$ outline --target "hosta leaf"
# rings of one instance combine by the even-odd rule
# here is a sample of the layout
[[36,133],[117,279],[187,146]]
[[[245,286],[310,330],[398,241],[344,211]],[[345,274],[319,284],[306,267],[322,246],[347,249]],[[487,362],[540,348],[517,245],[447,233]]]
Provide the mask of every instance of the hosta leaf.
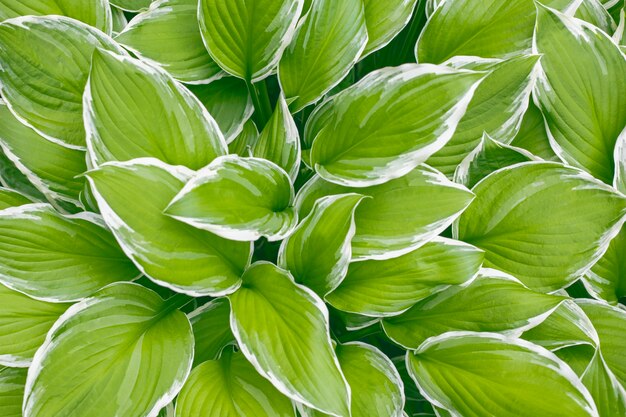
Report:
[[596,297],[606,301],[612,304],[617,304],[619,299],[626,296],[626,228],[624,225],[616,237],[612,239],[606,251],[600,260],[589,270],[585,276],[585,280],[586,288]]
[[613,33],[616,28],[615,22],[607,10],[599,0],[582,0],[574,15],[575,17],[590,23],[607,33]]
[[588,389],[594,400],[598,408],[600,417],[610,417],[626,415],[626,391],[620,384],[610,370],[603,359],[601,354],[597,353],[594,357],[582,376],[581,379],[583,383]]
[[541,69],[535,92],[538,103],[546,119],[552,145],[559,157],[568,163],[586,170],[602,181],[611,184],[614,176],[613,150],[617,139],[626,124],[626,85],[623,81],[626,70],[626,57],[606,34],[593,26],[550,9],[539,7],[538,18],[534,42],[534,51],[542,54]]
[[28,196],[17,191],[2,187],[0,187],[0,211],[10,207],[20,206],[22,205],[34,203],[34,201]]
[[539,291],[553,291],[565,287],[578,278],[592,266],[606,249],[611,238],[618,232],[626,210],[626,198],[580,170],[549,162],[528,162],[501,169],[481,181],[473,190],[477,199],[460,217],[455,235],[460,239],[485,250],[485,265],[505,271],[520,279],[526,286]]
[[254,156],[267,159],[273,162],[282,168],[289,174],[293,181],[297,176],[300,165],[301,156],[300,141],[298,130],[282,93],[278,100],[275,110],[267,124],[262,131],[252,150]]
[[234,343],[234,337],[230,328],[230,308],[227,298],[220,298],[214,300],[195,310],[188,315],[191,322],[194,334],[195,345],[194,366],[206,361],[217,359],[220,353],[225,346]]
[[543,116],[541,112],[534,103],[530,100],[518,132],[510,145],[524,149],[541,158],[548,161],[558,161],[559,159],[551,147],[549,138],[546,130]]
[[[429,158],[428,163],[450,176],[467,155],[479,145],[484,132],[506,144],[512,141],[521,123],[534,82],[533,72],[538,59],[537,55],[526,55],[512,58],[495,64],[488,65],[482,64],[481,69],[487,69],[492,71],[477,88],[466,111],[451,138],[442,149]],[[465,65],[481,64],[481,60],[471,60]]]
[[494,270],[484,270],[468,287],[452,287],[419,302],[407,311],[399,316],[387,318],[383,321],[384,330],[390,338],[401,345],[410,348],[416,348],[429,337],[439,335],[449,331],[502,332],[508,334],[520,334],[524,330],[541,322],[563,301],[564,297],[540,293],[530,290],[514,278]]
[[176,409],[176,417],[196,417],[201,415],[227,417],[251,416],[258,417],[284,417],[295,416],[294,408],[288,398],[284,396],[269,382],[260,375],[256,371],[242,354],[226,350],[220,359],[206,361],[194,369],[190,375],[177,400]]
[[155,292],[135,284],[122,283],[112,285],[71,307],[55,325],[48,335],[45,343],[37,353],[27,379],[24,406],[24,417],[52,417],[76,415],[105,417],[154,415],[178,393],[190,371],[193,355],[193,337],[190,324],[185,315],[176,308],[178,298],[165,303]]
[[45,200],[45,197],[32,184],[25,175],[20,172],[15,165],[6,155],[3,151],[0,145],[0,184],[5,187],[19,192],[26,195],[35,200],[40,201]]
[[571,367],[577,375],[582,376],[593,359],[597,352],[596,348],[587,344],[578,344],[554,350],[554,352],[557,356]]
[[93,51],[98,48],[124,53],[113,40],[99,31],[78,21],[60,16],[49,16],[37,17],[27,16],[6,20],[0,24],[0,78],[1,94],[18,118],[35,129],[49,139],[61,144],[73,147],[85,147],[85,132],[82,115],[82,96],[88,76]]
[[24,390],[27,374],[27,369],[23,368],[0,368],[0,414],[4,417],[22,417],[22,406]]
[[122,10],[116,7],[111,6],[113,25],[112,23],[113,29],[112,31],[113,35],[119,34],[125,27],[128,23],[128,21]]
[[160,0],[152,4],[149,10],[134,17],[115,39],[129,49],[139,57],[157,65],[169,72],[175,78],[184,82],[209,82],[218,78],[223,75],[221,68],[211,59],[203,43],[197,21],[198,0]]
[[480,143],[461,163],[456,169],[454,175],[455,181],[463,184],[469,188],[473,188],[477,183],[491,173],[499,169],[519,163],[540,160],[524,149],[504,144],[495,140],[485,133]]
[[340,310],[371,316],[385,316],[401,313],[419,301],[452,285],[462,285],[472,279],[479,270],[484,256],[482,251],[465,243],[444,238],[436,238],[419,248],[399,257],[381,261],[372,260],[350,263],[346,277],[336,289],[326,296],[326,300],[334,307]]
[[240,284],[240,278],[251,257],[251,243],[229,241],[213,234],[185,224],[166,215],[162,212],[194,173],[182,167],[168,166],[155,159],[146,158],[124,163],[108,163],[88,173],[95,197],[106,221],[126,253],[149,278],[164,286],[193,295],[208,295],[217,296],[234,291]]
[[406,26],[410,19],[416,4],[416,0],[364,0],[365,19],[367,27],[368,42],[363,54],[363,57],[383,47],[387,44]]
[[317,125],[316,134],[311,150],[311,163],[317,173],[327,180],[345,185],[361,187],[383,183],[406,174],[441,148],[451,137],[472,96],[483,74],[429,65],[408,64],[395,68],[387,68],[371,73],[358,83],[333,97],[332,101],[321,109],[323,116],[313,120]]
[[360,56],[366,45],[368,39],[363,2],[362,0],[316,0],[299,26],[292,41],[283,54],[278,69],[280,84],[291,109],[295,112],[316,101],[344,78]]
[[328,313],[323,301],[305,287],[295,284],[288,273],[268,263],[256,263],[244,273],[242,287],[229,297],[231,304],[231,326],[240,348],[259,373],[272,382],[282,393],[308,406],[338,417],[349,415],[349,391],[331,344],[329,334]]
[[578,304],[589,318],[593,324],[598,334],[600,343],[600,350],[606,363],[615,375],[622,386],[626,389],[626,350],[624,349],[623,342],[626,338],[626,311],[620,308],[609,306],[600,302],[588,300],[578,300]]
[[315,177],[302,188],[296,199],[296,205],[302,218],[308,213],[316,200],[325,195],[354,192],[373,197],[362,201],[355,214],[356,232],[352,240],[352,253],[354,259],[388,259],[405,254],[421,246],[447,228],[473,200],[473,194],[463,186],[451,182],[441,173],[425,165],[421,165],[405,176],[380,185],[364,188],[349,188],[326,182],[319,177]]
[[243,126],[242,132],[228,145],[230,154],[236,154],[243,157],[252,156],[252,149],[257,141],[259,136],[259,133],[256,126],[252,120],[248,120]]
[[[401,417],[404,404],[403,382],[394,365],[383,353],[373,346],[359,342],[352,342],[337,346],[336,351],[339,362],[351,389],[351,417]],[[304,417],[322,417],[328,415],[317,411],[307,409],[302,412]]]
[[231,74],[249,81],[257,81],[268,76],[277,64],[281,54],[291,39],[303,6],[303,0],[200,0],[199,11],[200,30],[206,46],[211,56],[223,69]]
[[617,141],[615,147],[614,152],[615,174],[613,182],[613,186],[618,190],[624,194],[626,194],[626,126]]
[[189,88],[200,100],[217,123],[223,133],[227,143],[231,142],[244,130],[244,122],[248,121],[252,115],[254,110],[252,102],[245,82],[234,77],[224,77],[209,84],[195,85],[190,85]]
[[567,415],[571,417],[599,415],[589,393],[569,367],[547,350],[524,341],[509,339],[496,334],[486,333],[454,332],[433,338],[426,342],[414,353],[407,352],[407,368],[423,394],[437,405],[447,409],[456,414],[469,417],[514,415],[524,417]]
[[[418,62],[439,64],[454,56],[478,56],[486,58],[503,58],[530,51],[536,14],[535,2],[531,0],[512,0],[504,2],[497,0],[476,1],[472,0],[445,1],[434,11],[422,33],[416,46],[416,55]],[[543,4],[563,9],[569,6],[575,7],[581,2],[569,0],[545,0]]]
[[206,230],[228,239],[243,241],[253,241],[263,236],[272,241],[283,239],[296,227],[298,220],[297,212],[293,206],[294,190],[287,173],[275,164],[264,159],[256,158],[244,158],[233,155],[228,155],[216,159],[210,164],[195,174],[169,204],[164,213],[195,227]]
[[85,185],[85,179],[75,177],[87,171],[84,151],[76,149],[71,149],[46,139],[30,128],[24,125],[13,116],[6,105],[0,100],[0,146],[8,157],[17,167],[37,188],[41,192],[51,199],[57,199],[77,203]]
[[0,4],[0,21],[16,17],[30,15],[42,16],[43,15],[57,15],[66,16],[83,22],[110,34],[112,29],[112,16],[108,0],[3,0]]
[[134,279],[140,274],[126,257],[111,234],[102,225],[99,217],[90,213],[68,216],[60,215],[48,204],[30,204],[23,206],[10,208],[0,211],[0,282],[8,287],[39,299],[59,302],[78,300],[113,282]]
[[297,282],[306,285],[322,297],[337,287],[345,277],[351,257],[351,240],[355,234],[354,212],[363,198],[362,194],[354,194],[335,195],[321,198],[317,201],[309,214],[302,221],[291,235],[282,242],[278,256],[278,264],[291,272]]
[[95,166],[108,161],[124,161],[140,157],[154,157],[173,165],[183,165],[193,169],[204,167],[216,157],[227,153],[225,142],[217,124],[195,96],[168,76],[164,71],[147,65],[138,60],[98,50],[94,54],[92,66],[84,98],[88,148],[92,162]]
[[111,4],[123,10],[132,12],[136,12],[147,9],[150,5],[153,0],[110,0]]
[[50,303],[33,299],[23,294],[0,285],[0,332],[0,365],[25,367],[29,366],[36,350],[43,344],[46,335],[54,323],[69,306],[69,304]]

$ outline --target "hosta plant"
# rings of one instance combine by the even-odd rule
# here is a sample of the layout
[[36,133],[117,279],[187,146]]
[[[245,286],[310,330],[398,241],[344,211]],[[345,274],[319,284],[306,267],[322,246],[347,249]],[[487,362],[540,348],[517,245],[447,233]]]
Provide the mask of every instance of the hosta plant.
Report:
[[626,22],[622,0],[137,0],[0,0],[0,417],[626,417],[626,191]]

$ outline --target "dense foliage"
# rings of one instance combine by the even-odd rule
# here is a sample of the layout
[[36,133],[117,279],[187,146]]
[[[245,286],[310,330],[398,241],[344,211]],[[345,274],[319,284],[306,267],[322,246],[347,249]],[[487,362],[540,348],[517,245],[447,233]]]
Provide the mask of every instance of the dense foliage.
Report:
[[0,353],[0,417],[618,417],[626,416],[626,89],[624,0],[327,0],[0,0]]

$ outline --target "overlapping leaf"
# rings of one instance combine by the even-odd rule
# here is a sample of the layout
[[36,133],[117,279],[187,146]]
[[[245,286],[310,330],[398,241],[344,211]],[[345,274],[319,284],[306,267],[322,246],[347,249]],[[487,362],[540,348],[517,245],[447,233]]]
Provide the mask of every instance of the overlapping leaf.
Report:
[[227,298],[220,298],[214,300],[191,312],[188,316],[192,325],[194,336],[195,345],[194,354],[194,366],[206,361],[217,359],[223,348],[228,345],[234,343],[234,337],[230,328],[230,308]]
[[5,417],[22,417],[22,406],[24,390],[24,386],[26,382],[27,369],[23,368],[14,368],[0,367],[0,412]]

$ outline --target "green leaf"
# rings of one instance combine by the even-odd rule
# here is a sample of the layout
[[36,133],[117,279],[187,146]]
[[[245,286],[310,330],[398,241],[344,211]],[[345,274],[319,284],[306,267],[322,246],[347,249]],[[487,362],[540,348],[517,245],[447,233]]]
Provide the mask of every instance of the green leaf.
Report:
[[7,105],[0,100],[0,146],[7,156],[16,166],[45,196],[53,201],[60,200],[77,204],[85,186],[85,178],[75,178],[87,170],[84,151],[69,148],[48,140],[43,137],[34,130],[20,123],[10,111]]
[[318,176],[310,180],[300,191],[296,199],[296,206],[301,217],[306,216],[317,199],[326,195],[355,192],[371,197],[361,203],[355,213],[356,233],[352,240],[352,252],[353,260],[375,259],[382,260],[400,256],[420,247],[447,228],[473,200],[474,195],[464,187],[450,181],[441,173],[425,165],[421,165],[403,177],[392,180],[384,184],[363,188],[349,188],[326,182]]
[[227,153],[226,145],[217,124],[195,96],[163,71],[131,58],[97,50],[94,54],[93,61],[84,99],[87,140],[91,162],[96,166],[107,161],[124,161],[141,157],[154,157],[173,165],[183,165],[193,169],[202,168],[216,157]]
[[244,130],[244,123],[248,121],[252,115],[254,110],[253,104],[248,92],[248,88],[244,82],[234,77],[224,77],[209,84],[195,85],[189,85],[188,88],[195,94],[215,120],[223,133],[227,143],[231,142]]
[[[401,417],[404,404],[403,382],[394,365],[382,352],[373,346],[360,342],[352,342],[336,346],[336,351],[339,362],[351,389],[351,417],[369,417],[374,416]],[[328,415],[323,413],[309,409],[302,409],[303,417],[322,417]]]
[[541,322],[563,301],[564,297],[540,293],[530,290],[513,277],[495,270],[485,269],[468,287],[454,286],[421,301],[401,315],[384,319],[383,326],[387,335],[397,343],[405,347],[415,349],[428,338],[452,331],[500,332],[504,334],[517,335]]
[[148,11],[141,13],[134,17],[119,35],[115,39],[143,60],[158,65],[177,79],[184,82],[210,82],[224,75],[221,69],[210,57],[203,43],[197,21],[198,0],[161,0],[153,3]]
[[40,16],[47,15],[57,15],[66,16],[83,22],[91,26],[95,27],[110,35],[112,28],[112,16],[108,0],[3,0],[0,4],[0,21],[16,17],[30,15]]
[[17,191],[2,187],[0,187],[0,211],[10,207],[14,207],[34,203],[31,197],[28,196]]
[[350,263],[346,277],[336,289],[326,296],[326,300],[334,307],[340,310],[374,317],[396,315],[406,310],[422,299],[452,286],[462,285],[473,279],[480,267],[484,256],[482,251],[465,243],[445,238],[437,237],[420,248],[399,257],[380,261],[372,260]]
[[194,173],[183,167],[171,167],[151,157],[122,163],[108,163],[87,174],[103,217],[126,253],[135,263],[143,273],[157,283],[177,291],[196,296],[205,295],[218,296],[234,291],[241,283],[241,275],[250,261],[252,248],[250,243],[229,241],[213,234],[190,226],[165,215],[163,211]]
[[295,113],[308,105],[317,101],[343,79],[357,61],[368,42],[363,0],[316,0],[298,27],[293,39],[282,56],[278,69],[280,84],[291,109]]
[[63,16],[46,16],[38,17],[26,16],[6,20],[0,24],[0,81],[1,93],[13,113],[24,123],[32,127],[49,140],[74,148],[85,148],[85,130],[83,124],[82,97],[88,77],[92,54],[97,47],[120,53],[125,53],[113,40],[98,30],[78,21]]
[[614,151],[615,174],[613,182],[613,186],[619,191],[624,194],[626,194],[626,126],[624,130],[620,135],[616,143]]
[[477,59],[461,60],[458,64],[450,63],[468,69],[476,69],[472,67],[478,65],[478,69],[491,70],[476,90],[467,109],[450,140],[446,143],[444,147],[428,159],[427,163],[440,170],[445,174],[451,177],[456,167],[479,145],[484,132],[503,143],[511,142],[519,129],[524,113],[527,109],[529,98],[534,82],[534,70],[539,57],[535,55],[524,55],[493,64],[489,60]]
[[188,315],[193,329],[195,344],[194,367],[205,361],[217,359],[223,348],[228,345],[233,344],[235,340],[231,330],[229,321],[230,313],[229,301],[225,298],[217,298],[195,310]]
[[256,126],[252,120],[248,120],[243,126],[242,132],[228,145],[230,154],[236,154],[243,157],[252,156],[252,150],[259,137],[259,133]]
[[578,304],[589,318],[593,324],[599,336],[600,348],[601,353],[607,365],[617,378],[622,387],[626,388],[626,350],[624,350],[623,341],[626,340],[626,312],[622,308],[610,306],[600,302],[589,300],[577,300]]
[[514,415],[518,417],[531,417],[552,415],[597,417],[598,413],[589,392],[581,383],[571,369],[550,352],[540,347],[521,340],[509,339],[497,334],[487,333],[453,332],[433,338],[426,342],[415,352],[407,352],[407,366],[420,391],[436,405],[450,410],[452,415],[475,416],[497,416]]
[[328,313],[323,301],[307,288],[294,283],[292,277],[286,272],[268,263],[256,263],[244,273],[242,287],[229,297],[231,304],[231,326],[240,348],[246,357],[260,374],[272,382],[276,388],[289,397],[308,406],[338,417],[349,415],[349,390],[332,347],[329,334]]
[[478,182],[493,172],[499,169],[520,163],[541,160],[529,152],[523,149],[501,143],[495,140],[485,133],[479,144],[457,167],[454,174],[454,178],[456,182],[463,184],[469,188],[473,188]]
[[582,376],[581,380],[588,389],[594,400],[599,412],[599,417],[610,417],[626,415],[626,391],[619,383],[606,364],[600,353],[597,353]]
[[206,230],[228,239],[240,241],[253,241],[265,236],[270,241],[281,240],[291,233],[298,223],[298,216],[293,206],[294,190],[287,173],[272,162],[258,158],[244,158],[234,155],[228,155],[216,159],[210,164],[196,173],[173,199],[164,211],[167,215],[200,229]]
[[127,259],[109,231],[104,228],[100,217],[92,213],[83,213],[76,215],[60,215],[48,204],[29,204],[0,211],[0,282],[8,287],[26,294],[34,298],[56,302],[78,300],[113,282],[135,279],[139,274],[132,263]]
[[530,288],[539,291],[553,291],[567,286],[587,271],[598,259],[606,249],[611,238],[618,233],[626,211],[626,198],[587,174],[577,169],[550,162],[528,162],[501,169],[482,180],[473,190],[477,199],[461,216],[455,231],[455,237],[485,250],[485,265],[507,272],[518,278]]
[[607,10],[599,0],[582,0],[574,15],[575,17],[592,24],[608,34],[614,32],[616,28],[615,22]]
[[147,9],[151,4],[152,0],[109,0],[112,5],[125,11],[136,12]]
[[21,293],[0,285],[0,325],[0,364],[5,366],[24,367],[29,366],[36,351],[43,343],[47,333],[55,322],[65,311],[69,306],[69,304],[50,303],[33,299]]
[[254,156],[270,160],[285,170],[293,181],[295,181],[300,167],[301,153],[299,132],[287,105],[284,96],[280,94],[276,107],[271,117],[256,141],[252,151]]
[[362,56],[366,56],[388,44],[409,22],[416,5],[417,0],[364,0],[365,21],[367,26],[368,42]]
[[[522,53],[530,52],[536,15],[536,9],[534,0],[511,0],[504,2],[497,0],[456,0],[443,2],[430,17],[416,45],[417,62],[439,64],[455,56],[479,56],[485,58],[505,58]],[[571,9],[577,7],[580,1],[564,0],[544,0],[544,4],[562,9]]]
[[329,196],[317,200],[312,210],[301,222],[292,234],[282,242],[278,255],[278,265],[290,271],[297,282],[305,285],[322,297],[336,288],[345,277],[352,254],[351,247],[351,241],[355,233],[354,212],[364,196],[352,193]]
[[5,187],[9,188],[24,194],[37,201],[45,200],[45,198],[41,192],[35,188],[25,175],[20,172],[13,162],[8,158],[0,145],[0,184]]
[[23,368],[0,368],[0,414],[4,417],[22,417],[22,404],[24,391],[27,375],[27,369]]
[[206,46],[212,58],[227,72],[245,80],[256,82],[268,76],[277,64],[283,51],[291,40],[303,7],[303,0],[200,0],[199,13],[200,30]]
[[311,151],[311,163],[317,173],[329,181],[344,185],[362,187],[379,184],[405,175],[441,148],[450,139],[472,96],[483,74],[474,72],[427,65],[407,64],[396,68],[386,68],[369,74],[358,83],[336,95],[309,120],[314,125],[311,129],[315,134]]
[[269,382],[257,373],[253,367],[241,353],[236,353],[226,350],[219,360],[210,360],[203,363],[194,369],[178,397],[176,407],[176,417],[218,416],[225,417],[253,416],[258,417],[284,417],[295,416],[294,408],[288,398],[284,396]]
[[579,344],[558,349],[554,351],[557,356],[571,367],[577,375],[582,376],[593,359],[597,352],[596,348],[587,344]]
[[518,147],[524,149],[541,158],[547,161],[559,161],[559,159],[551,147],[549,138],[546,130],[543,116],[541,112],[534,103],[530,100],[519,129],[519,131],[511,143],[512,146]]
[[154,292],[136,284],[120,283],[110,286],[69,308],[48,334],[46,341],[37,353],[27,379],[24,404],[24,417],[40,417],[72,415],[108,417],[156,415],[163,406],[171,401],[181,388],[191,369],[193,354],[193,336],[189,322],[184,314],[178,310],[178,298],[165,302]]
[[117,7],[111,6],[113,24],[112,22],[113,29],[112,32],[113,35],[119,34],[125,27],[129,23],[123,11]]
[[606,301],[610,304],[616,305],[621,297],[626,297],[626,255],[626,228],[624,225],[620,232],[611,241],[606,251],[587,273],[584,278],[585,286],[591,294],[595,297]]
[[626,124],[626,85],[623,81],[626,70],[626,57],[606,34],[593,26],[544,7],[539,7],[537,26],[534,41],[534,52],[542,54],[541,69],[535,91],[538,104],[545,117],[552,146],[561,159],[572,165],[586,170],[602,181],[611,184],[614,176],[613,150],[618,137]]

